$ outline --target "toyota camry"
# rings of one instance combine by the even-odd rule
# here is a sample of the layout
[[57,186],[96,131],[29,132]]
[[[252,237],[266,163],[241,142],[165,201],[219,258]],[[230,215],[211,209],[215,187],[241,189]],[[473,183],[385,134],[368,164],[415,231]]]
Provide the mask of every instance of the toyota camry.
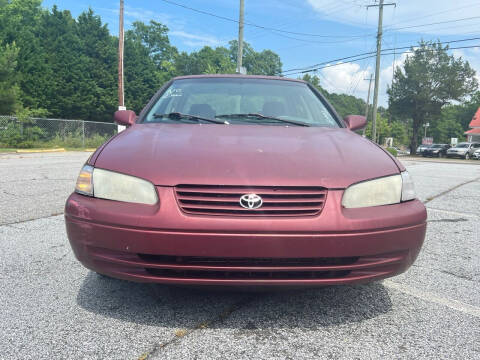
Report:
[[78,260],[90,270],[112,277],[135,281],[189,285],[256,286],[316,286],[365,282],[386,278],[403,272],[415,261],[424,240],[426,228],[426,209],[416,197],[412,180],[404,166],[381,147],[356,133],[366,125],[365,117],[352,115],[342,119],[317,89],[304,81],[275,77],[231,75],[204,75],[175,78],[163,86],[138,116],[131,110],[116,111],[114,120],[127,128],[95,151],[80,171],[75,189],[66,202],[65,217],[69,241]]

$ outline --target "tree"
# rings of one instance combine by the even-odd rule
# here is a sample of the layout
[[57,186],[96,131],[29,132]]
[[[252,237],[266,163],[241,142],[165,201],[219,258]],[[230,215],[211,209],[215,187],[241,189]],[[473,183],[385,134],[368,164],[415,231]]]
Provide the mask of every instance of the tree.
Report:
[[[243,55],[242,64],[247,70],[247,74],[260,75],[269,75],[271,76],[280,74],[282,70],[282,64],[279,56],[271,50],[264,50],[260,52],[256,52],[250,44],[244,41],[243,46]],[[231,40],[229,43],[229,48],[230,58],[232,62],[236,67],[238,51],[238,40]]]
[[329,93],[321,86],[319,77],[316,75],[312,76],[306,73],[301,79],[311,84],[321,92],[332,105],[340,116],[343,117],[356,114],[359,115],[363,115],[365,112],[366,104],[364,100],[355,97],[350,95],[344,94]]
[[392,137],[394,142],[394,145],[404,145],[408,143],[408,128],[409,124],[405,122],[399,121],[392,121],[390,124],[390,137]]
[[200,51],[188,54],[184,52],[180,53],[175,60],[176,75],[204,74],[209,73],[235,73],[235,65],[231,60],[229,56],[229,50],[224,47],[217,47],[214,49],[208,46],[204,46]]
[[408,56],[402,68],[396,67],[392,86],[388,88],[387,92],[389,96],[389,109],[391,113],[403,120],[412,119],[412,134],[410,142],[410,151],[415,151],[420,135],[420,129],[425,122],[435,123],[439,117],[443,107],[453,101],[463,101],[477,89],[478,85],[475,75],[475,71],[470,67],[469,63],[460,58],[448,55],[448,46],[443,47],[441,43],[425,42],[421,41],[417,48],[412,48],[413,55]]
[[13,114],[21,107],[20,96],[20,89],[18,85],[18,74],[16,71],[18,54],[19,50],[14,43],[11,45],[0,46],[0,114],[5,115]]
[[155,64],[161,76],[163,82],[169,80],[174,71],[172,64],[175,58],[178,54],[177,48],[171,45],[168,36],[168,27],[158,22],[151,20],[148,25],[142,22],[136,21],[132,24],[132,28],[129,35],[131,40],[141,44],[148,50],[148,54]]
[[101,18],[93,13],[92,9],[87,10],[89,11],[84,12],[77,18],[76,27],[80,42],[79,49],[82,62],[82,66],[83,76],[81,80],[85,85],[85,91],[81,100],[82,104],[82,118],[94,121],[111,121],[112,115],[116,109],[117,103],[117,44],[114,39],[110,34],[106,24],[102,24]]

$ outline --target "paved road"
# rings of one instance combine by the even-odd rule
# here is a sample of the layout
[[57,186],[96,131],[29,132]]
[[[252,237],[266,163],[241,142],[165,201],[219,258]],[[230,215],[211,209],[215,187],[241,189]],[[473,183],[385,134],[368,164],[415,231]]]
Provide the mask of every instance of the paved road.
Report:
[[0,241],[2,246],[0,282],[0,358],[43,359],[61,358],[110,359],[223,359],[396,358],[443,358],[476,359],[480,358],[480,224],[480,166],[460,163],[404,161],[416,181],[418,193],[429,209],[429,226],[425,245],[416,263],[407,273],[391,279],[369,285],[334,287],[293,292],[263,293],[217,292],[132,283],[100,277],[88,271],[76,262],[68,245],[61,214],[64,200],[73,187],[75,176],[88,155],[84,153],[37,155],[0,155]]

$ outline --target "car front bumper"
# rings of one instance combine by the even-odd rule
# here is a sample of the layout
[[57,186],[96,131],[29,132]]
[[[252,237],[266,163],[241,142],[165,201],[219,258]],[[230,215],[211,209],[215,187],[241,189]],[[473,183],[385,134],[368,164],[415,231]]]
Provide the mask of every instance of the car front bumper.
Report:
[[195,285],[250,286],[316,286],[365,282],[390,277],[405,271],[416,260],[426,233],[426,211],[422,203],[416,200],[394,205],[360,209],[341,209],[342,190],[330,191],[321,215],[292,218],[245,218],[187,215],[180,211],[170,187],[158,187],[162,203],[157,206],[138,205],[91,198],[73,193],[67,201],[65,215],[67,231],[71,246],[78,260],[87,268],[103,274],[132,281]]
[[446,156],[449,157],[453,157],[464,158],[466,154],[467,153],[451,153],[447,152]]

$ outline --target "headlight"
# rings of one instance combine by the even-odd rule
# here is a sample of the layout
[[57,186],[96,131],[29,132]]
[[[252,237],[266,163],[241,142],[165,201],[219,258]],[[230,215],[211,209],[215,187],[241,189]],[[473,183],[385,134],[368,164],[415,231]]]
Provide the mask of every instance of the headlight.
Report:
[[400,174],[376,179],[355,184],[347,188],[344,193],[342,200],[342,205],[346,208],[356,208],[396,204],[402,201],[406,201],[414,199],[416,197],[413,183],[407,171]]
[[158,200],[154,185],[148,181],[132,176],[122,174],[85,165],[80,172],[75,189],[77,193],[103,199],[135,203],[149,204],[151,205],[156,204]]

